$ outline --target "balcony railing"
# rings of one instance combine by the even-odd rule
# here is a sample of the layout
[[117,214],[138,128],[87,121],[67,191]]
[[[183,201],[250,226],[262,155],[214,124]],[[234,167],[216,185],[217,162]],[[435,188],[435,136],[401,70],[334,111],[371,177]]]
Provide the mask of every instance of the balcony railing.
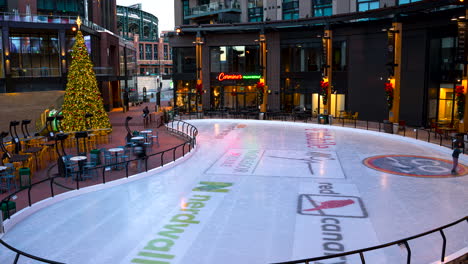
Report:
[[[0,21],[5,21],[26,22],[31,23],[64,24],[76,24],[76,16],[56,16],[44,15],[30,14],[8,13],[0,13]],[[88,20],[83,20],[82,22],[84,26],[99,32],[106,32],[115,36],[130,45],[133,42],[130,42],[121,37],[105,28],[94,23]]]
[[75,24],[76,22],[76,16],[60,16],[38,15],[27,14],[11,13],[0,13],[0,21],[15,21],[19,22],[42,23],[49,23],[58,24]]
[[186,12],[184,14],[185,17],[193,16],[197,16],[204,15],[208,13],[212,13],[219,12],[223,10],[234,9],[238,10],[240,13],[240,3],[236,1],[234,2],[229,3],[231,4],[227,4],[223,2],[213,2],[209,4],[203,5],[198,6],[190,9]]
[[[60,68],[50,68],[46,67],[36,68],[28,68],[12,67],[11,72],[12,78],[27,78],[50,77],[61,77],[61,72]],[[96,76],[110,76],[115,75],[113,67],[94,67],[94,69]]]
[[96,67],[92,68],[94,69],[96,76],[108,76],[115,75],[113,67]]
[[13,78],[17,78],[30,77],[34,78],[41,77],[59,77],[61,76],[60,72],[60,68],[51,68],[47,67],[33,68],[28,68],[12,67],[11,70],[11,74]]

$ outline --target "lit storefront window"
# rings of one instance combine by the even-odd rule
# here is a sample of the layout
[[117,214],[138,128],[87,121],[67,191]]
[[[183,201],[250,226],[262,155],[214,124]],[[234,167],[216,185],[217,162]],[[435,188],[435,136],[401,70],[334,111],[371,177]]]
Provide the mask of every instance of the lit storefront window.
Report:
[[448,125],[453,122],[453,120],[457,116],[453,114],[457,112],[457,106],[454,102],[454,95],[455,95],[454,91],[453,84],[441,84],[439,91],[439,98],[438,117],[438,121],[439,123]]
[[177,90],[176,94],[175,103],[181,112],[189,113],[193,113],[198,111],[197,110],[198,103],[197,105],[197,94],[195,90],[195,85],[197,83],[193,80],[194,81],[186,81],[180,80],[176,82],[176,90]]

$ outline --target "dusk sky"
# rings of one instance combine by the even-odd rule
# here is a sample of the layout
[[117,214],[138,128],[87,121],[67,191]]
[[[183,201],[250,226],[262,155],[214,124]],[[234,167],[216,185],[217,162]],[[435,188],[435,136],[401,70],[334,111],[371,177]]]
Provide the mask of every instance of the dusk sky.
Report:
[[128,6],[139,3],[142,3],[142,10],[146,12],[150,13],[154,15],[158,18],[159,22],[159,34],[162,31],[174,31],[174,4],[173,0],[117,0],[117,5]]

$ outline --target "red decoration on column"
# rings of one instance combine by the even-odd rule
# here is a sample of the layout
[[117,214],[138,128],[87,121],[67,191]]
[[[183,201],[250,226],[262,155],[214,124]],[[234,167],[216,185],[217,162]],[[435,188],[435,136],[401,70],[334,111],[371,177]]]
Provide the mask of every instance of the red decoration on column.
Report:
[[394,93],[394,88],[392,83],[390,82],[386,82],[385,84],[385,88],[387,104],[389,108],[390,109],[391,109],[393,105]]
[[326,105],[328,100],[328,92],[329,82],[327,81],[321,80],[320,82],[321,92],[320,94],[322,97],[323,104]]
[[197,83],[195,87],[198,94],[202,95],[203,93],[204,95],[203,86],[201,82],[200,82],[198,83]]

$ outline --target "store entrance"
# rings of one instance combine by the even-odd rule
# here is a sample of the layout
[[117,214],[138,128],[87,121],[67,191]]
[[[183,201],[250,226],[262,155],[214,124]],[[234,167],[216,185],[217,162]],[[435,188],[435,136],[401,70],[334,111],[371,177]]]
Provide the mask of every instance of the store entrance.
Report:
[[437,120],[436,122],[438,126],[456,127],[459,121],[457,115],[458,109],[457,105],[455,101],[455,84],[445,83],[447,84],[441,84],[439,90],[438,107],[437,116]]
[[257,94],[255,86],[214,86],[211,90],[211,108],[214,110],[229,110],[233,111],[250,110],[258,110],[259,103]]

